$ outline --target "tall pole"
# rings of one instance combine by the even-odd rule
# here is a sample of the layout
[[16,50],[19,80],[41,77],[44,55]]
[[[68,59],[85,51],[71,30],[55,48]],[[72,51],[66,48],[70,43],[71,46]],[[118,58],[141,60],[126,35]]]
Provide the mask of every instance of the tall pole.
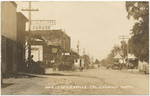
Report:
[[85,48],[83,48],[83,55],[85,55]]
[[[29,48],[28,52],[29,64],[31,64],[31,58],[30,60],[31,56],[31,11],[29,11],[29,41],[28,39]],[[29,1],[29,9],[31,9],[31,1]]]
[[80,41],[78,39],[77,47],[77,51],[79,55],[80,49]]
[[28,34],[29,38],[28,36],[28,47],[29,45],[28,50],[28,61],[30,66],[31,62],[31,58],[30,60],[31,56],[31,12],[34,11],[38,11],[38,9],[31,9],[31,3],[36,1],[24,1],[29,3],[29,9],[25,8],[27,9],[22,9],[22,11],[28,11],[29,13],[29,27],[28,32],[29,30]]
[[[122,39],[122,41],[125,42],[125,39],[129,39],[127,36],[123,35],[124,36],[119,36],[119,39]],[[129,64],[128,55],[129,51],[128,53],[128,43],[127,46],[127,64]],[[124,53],[123,55],[123,63],[124,65],[124,60],[125,58]],[[122,53],[124,48],[124,42],[123,44]]]
[[128,56],[129,50],[129,45],[127,43],[127,62],[129,67],[129,60]]

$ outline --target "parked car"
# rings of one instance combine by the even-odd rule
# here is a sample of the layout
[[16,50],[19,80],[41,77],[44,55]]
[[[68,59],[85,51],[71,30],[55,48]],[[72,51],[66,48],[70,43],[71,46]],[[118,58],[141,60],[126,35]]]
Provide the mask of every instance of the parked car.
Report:
[[114,60],[112,67],[112,69],[120,69],[121,70],[122,69],[122,65],[118,62],[115,62]]
[[29,67],[29,71],[30,73],[39,74],[45,74],[45,71],[46,67],[45,63],[41,61],[38,61],[34,63]]
[[107,65],[106,67],[107,69],[111,68],[111,65]]
[[145,74],[149,74],[149,63],[145,62],[143,62],[139,61],[138,63],[138,67],[139,71],[143,73],[144,71]]
[[149,74],[149,64],[145,64],[147,65],[143,65],[143,71],[145,74]]

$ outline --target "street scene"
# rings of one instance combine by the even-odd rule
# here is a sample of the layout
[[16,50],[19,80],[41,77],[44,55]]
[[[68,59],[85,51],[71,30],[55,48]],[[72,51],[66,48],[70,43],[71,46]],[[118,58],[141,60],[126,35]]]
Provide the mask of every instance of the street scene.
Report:
[[149,1],[72,1],[2,1],[1,4],[1,95],[149,95]]

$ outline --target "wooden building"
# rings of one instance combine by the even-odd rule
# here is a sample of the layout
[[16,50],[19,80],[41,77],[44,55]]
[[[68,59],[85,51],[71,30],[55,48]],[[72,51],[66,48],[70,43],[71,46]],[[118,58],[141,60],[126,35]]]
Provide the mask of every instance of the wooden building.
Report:
[[16,12],[17,4],[15,2],[11,1],[2,1],[1,4],[1,43],[2,45],[1,49],[2,47],[1,51],[2,55],[1,61],[2,59],[1,67],[2,69],[2,73],[8,73],[17,72],[17,60],[16,56],[17,52],[16,49],[17,45],[16,47],[17,41],[17,16]]
[[[33,31],[32,34],[32,38],[35,38],[32,42],[31,44],[32,46],[39,45],[43,46],[43,60],[47,65],[48,63],[51,67],[53,65],[50,65],[53,62],[61,62],[62,60],[62,53],[65,52],[70,52],[71,43],[71,39],[70,38],[64,31],[60,30],[46,30],[48,31],[43,30],[41,31]],[[32,49],[31,52],[32,54]]]
[[1,56],[2,64],[1,62],[2,73],[7,74],[13,73],[17,73],[18,71],[22,71],[22,66],[24,62],[24,58],[25,51],[24,47],[25,41],[25,28],[26,22],[29,20],[20,12],[16,12],[17,8],[17,4],[13,1],[2,1],[1,4],[1,43],[2,45],[1,50],[2,58]]

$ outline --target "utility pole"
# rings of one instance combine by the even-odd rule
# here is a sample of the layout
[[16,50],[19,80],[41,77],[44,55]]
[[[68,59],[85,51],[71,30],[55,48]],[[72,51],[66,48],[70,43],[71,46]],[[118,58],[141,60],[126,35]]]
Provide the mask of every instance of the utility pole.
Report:
[[91,62],[91,56],[89,52],[88,53],[89,58],[90,64]]
[[[123,35],[118,37],[120,38],[118,39],[122,39],[122,40],[124,43],[126,38],[128,40],[129,39],[128,35]],[[129,65],[128,53],[129,53],[128,44],[127,42],[127,62]],[[125,57],[123,53],[123,55],[123,63],[124,65],[124,61]],[[124,44],[123,42],[123,46],[122,53],[124,48]]]
[[94,57],[92,55],[91,59],[92,57],[92,65],[94,62]]
[[79,55],[80,49],[80,41],[78,39],[77,47],[77,51]]
[[85,48],[83,48],[83,55],[85,55]]
[[30,61],[31,55],[31,12],[34,11],[40,11],[37,9],[31,9],[31,3],[34,2],[38,2],[36,1],[25,1],[23,2],[28,2],[29,4],[29,8],[28,9],[26,8],[27,9],[22,9],[22,11],[28,11],[29,13],[29,19],[28,17],[29,21],[29,27],[28,32],[29,30],[28,34],[29,38],[28,36],[28,61],[30,66],[31,62],[31,59]]

